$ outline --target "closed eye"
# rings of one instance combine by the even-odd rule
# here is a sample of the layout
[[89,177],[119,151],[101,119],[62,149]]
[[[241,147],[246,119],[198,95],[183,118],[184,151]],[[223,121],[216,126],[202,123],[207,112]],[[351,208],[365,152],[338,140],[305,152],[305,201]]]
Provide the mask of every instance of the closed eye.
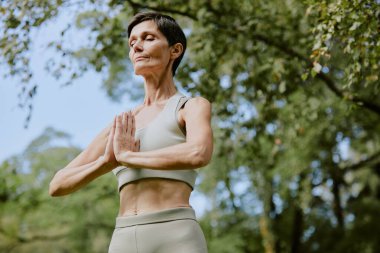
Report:
[[154,36],[150,35],[147,35],[145,39],[148,41],[153,41],[154,40]]

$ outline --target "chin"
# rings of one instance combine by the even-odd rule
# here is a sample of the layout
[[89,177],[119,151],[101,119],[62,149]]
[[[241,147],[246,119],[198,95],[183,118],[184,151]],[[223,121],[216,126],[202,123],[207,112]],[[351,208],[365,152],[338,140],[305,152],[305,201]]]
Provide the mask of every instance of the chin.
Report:
[[148,75],[154,72],[157,72],[157,68],[154,68],[146,66],[138,66],[134,68],[134,71],[135,75],[139,75],[141,76]]
[[135,75],[142,76],[147,74],[148,72],[149,71],[139,69],[135,69],[134,71]]
[[135,75],[141,75],[144,71],[145,73],[144,68],[134,66],[134,71]]

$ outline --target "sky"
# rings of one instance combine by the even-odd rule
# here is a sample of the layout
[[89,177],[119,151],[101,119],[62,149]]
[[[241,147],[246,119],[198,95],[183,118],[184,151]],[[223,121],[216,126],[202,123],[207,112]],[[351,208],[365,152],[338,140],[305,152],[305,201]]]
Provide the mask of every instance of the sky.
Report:
[[0,134],[0,160],[3,160],[11,155],[22,152],[31,141],[43,132],[45,128],[50,126],[60,130],[71,134],[73,142],[83,148],[90,142],[92,138],[112,120],[113,116],[125,110],[131,109],[136,104],[126,100],[116,103],[112,102],[106,95],[104,91],[100,89],[102,77],[98,74],[94,72],[90,72],[70,86],[61,87],[62,81],[59,82],[44,70],[44,62],[48,57],[48,53],[44,54],[43,50],[38,50],[33,53],[32,60],[34,75],[34,79],[39,85],[37,94],[33,100],[33,108],[32,117],[26,130],[24,124],[27,114],[27,110],[18,108],[18,99],[17,95],[20,90],[19,86],[19,82],[16,78],[10,79],[5,79],[0,76],[0,125],[1,129]]
[[[20,82],[15,78],[3,78],[4,67],[0,66],[0,163],[11,156],[22,153],[31,141],[41,135],[48,126],[71,135],[71,140],[74,145],[85,148],[96,135],[110,123],[115,115],[131,109],[136,106],[138,102],[132,102],[126,99],[116,103],[111,100],[101,88],[102,76],[92,70],[69,86],[61,87],[62,81],[58,81],[44,69],[45,63],[49,57],[54,56],[54,52],[45,49],[45,45],[51,40],[58,37],[61,30],[65,25],[67,21],[71,19],[70,15],[60,15],[64,17],[59,18],[34,34],[34,43],[31,53],[31,64],[34,75],[33,81],[39,84],[37,94],[33,100],[33,113],[27,129],[24,128],[24,123],[28,113],[17,106],[18,102],[18,96]],[[191,205],[195,208],[197,215],[201,215],[205,209],[207,201],[201,194],[195,191],[191,199]],[[72,44],[81,39],[86,34],[78,32],[72,35]]]

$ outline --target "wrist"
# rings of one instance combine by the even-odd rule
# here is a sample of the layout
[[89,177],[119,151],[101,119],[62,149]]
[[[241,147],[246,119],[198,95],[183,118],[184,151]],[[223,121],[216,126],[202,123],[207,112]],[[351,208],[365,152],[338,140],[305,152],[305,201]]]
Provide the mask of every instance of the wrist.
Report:
[[129,161],[132,153],[134,152],[130,151],[125,151],[123,152],[122,152],[118,155],[116,160],[117,160],[118,163],[122,166],[131,167],[131,165]]
[[107,172],[110,171],[115,168],[121,165],[116,161],[112,162],[108,160],[102,155],[103,156],[100,156],[97,160],[97,164],[98,162],[99,167],[107,171]]

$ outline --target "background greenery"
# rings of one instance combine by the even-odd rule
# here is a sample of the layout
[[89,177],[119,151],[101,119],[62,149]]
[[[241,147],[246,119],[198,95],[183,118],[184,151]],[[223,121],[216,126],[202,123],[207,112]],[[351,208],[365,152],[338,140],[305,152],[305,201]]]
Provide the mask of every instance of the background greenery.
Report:
[[[37,95],[38,85],[31,82],[33,75],[29,61],[33,33],[66,11],[75,12],[76,18],[61,32],[62,38],[48,43],[60,58],[47,61],[47,70],[64,84],[71,84],[90,68],[103,73],[105,92],[116,101],[126,94],[131,98],[139,98],[142,91],[130,82],[132,74],[128,56],[126,28],[131,15],[142,10],[155,10],[174,16],[188,34],[189,49],[175,80],[181,87],[195,95],[201,95],[213,102],[213,124],[215,135],[215,149],[212,163],[201,171],[201,182],[196,188],[208,197],[210,207],[200,221],[208,241],[210,253],[277,252],[380,252],[380,215],[380,90],[379,75],[380,53],[380,3],[376,0],[303,0],[239,1],[235,0],[149,1],[130,0],[90,1],[42,1],[17,0],[0,2],[1,33],[0,38],[1,65],[6,69],[5,75],[18,77],[24,83],[20,87],[20,104],[29,112],[27,122],[32,114],[33,97]],[[0,170],[0,252],[106,252],[118,203],[113,175],[106,175],[79,192],[64,198],[50,198],[47,194],[48,183],[57,168],[65,166],[80,150],[71,144],[69,135],[50,128],[31,143],[25,151],[2,162]],[[88,32],[87,40],[79,47],[71,47],[67,35],[74,28]],[[65,81],[61,76],[70,76]]]

